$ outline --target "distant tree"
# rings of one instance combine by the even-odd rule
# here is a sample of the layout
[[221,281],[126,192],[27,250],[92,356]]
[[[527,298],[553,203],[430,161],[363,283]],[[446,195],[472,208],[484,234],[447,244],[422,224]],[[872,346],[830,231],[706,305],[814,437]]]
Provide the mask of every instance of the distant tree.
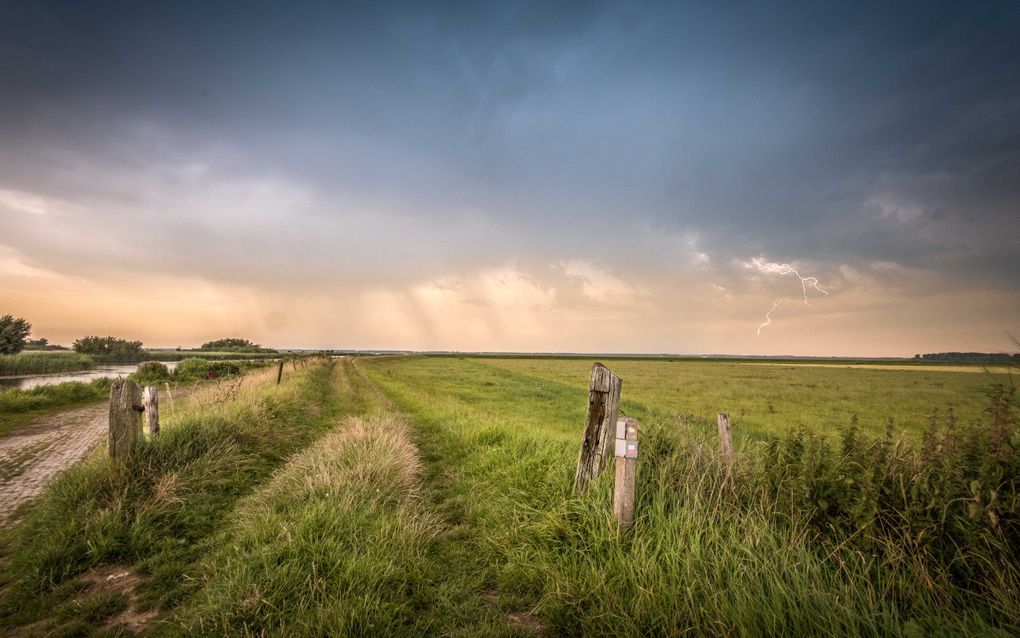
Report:
[[0,354],[16,354],[22,350],[25,346],[28,335],[31,333],[31,324],[23,318],[16,318],[9,314],[0,317]]
[[224,338],[204,343],[200,346],[199,350],[216,351],[245,352],[275,352],[271,349],[265,348],[246,339],[238,338]]
[[105,337],[93,336],[86,336],[75,341],[72,348],[77,352],[95,356],[101,360],[114,361],[136,361],[145,356],[141,341],[130,341],[110,336]]

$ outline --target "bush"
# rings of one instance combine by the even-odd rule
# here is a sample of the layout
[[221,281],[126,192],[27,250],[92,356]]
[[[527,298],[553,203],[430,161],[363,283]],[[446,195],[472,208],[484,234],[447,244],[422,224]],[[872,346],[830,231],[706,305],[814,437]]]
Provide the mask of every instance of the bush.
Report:
[[257,362],[227,361],[211,361],[199,358],[188,358],[179,363],[174,372],[174,376],[179,379],[210,379],[236,375],[254,368],[259,367],[264,364]]
[[212,351],[238,352],[255,353],[270,353],[277,352],[273,349],[265,348],[246,339],[238,338],[226,338],[203,343],[199,350]]
[[172,378],[172,374],[165,364],[159,362],[151,361],[140,364],[132,377],[136,382],[145,384],[166,381]]
[[[963,423],[950,411],[943,416],[934,415],[919,445],[893,440],[891,420],[884,439],[860,434],[855,419],[841,434],[839,443],[799,431],[769,442],[751,470],[781,512],[795,520],[806,521],[820,545],[854,550],[879,559],[880,566],[910,565],[917,582],[925,582],[956,595],[997,598],[1004,602],[1020,594],[1020,433],[1014,388],[996,385],[991,393],[985,423]],[[1020,608],[1012,604],[999,610],[1013,623],[1020,623]],[[907,599],[913,594],[905,589],[897,593]]]
[[144,360],[148,355],[142,350],[142,341],[130,341],[110,336],[105,337],[87,336],[77,340],[73,344],[73,349],[77,352],[94,356],[101,362],[135,362]]

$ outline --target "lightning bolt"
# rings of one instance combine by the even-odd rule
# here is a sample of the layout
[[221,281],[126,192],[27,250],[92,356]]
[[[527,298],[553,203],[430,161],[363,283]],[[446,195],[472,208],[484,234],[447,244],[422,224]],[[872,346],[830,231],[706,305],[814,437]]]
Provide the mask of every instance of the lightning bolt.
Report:
[[[820,286],[819,280],[812,276],[802,276],[797,269],[786,263],[766,262],[763,258],[757,257],[745,263],[745,267],[756,269],[762,273],[777,274],[784,276],[792,274],[798,278],[802,287],[802,298],[805,304],[808,305],[808,286],[827,296],[829,292]],[[766,321],[759,325],[756,334],[761,335],[761,329],[772,324],[771,314],[781,304],[782,300],[774,301],[771,308],[766,314]]]
[[778,307],[782,302],[782,300],[778,300],[773,302],[772,306],[766,314],[766,320],[758,326],[756,334],[760,336],[762,328],[764,328],[772,324],[771,313],[778,308]]

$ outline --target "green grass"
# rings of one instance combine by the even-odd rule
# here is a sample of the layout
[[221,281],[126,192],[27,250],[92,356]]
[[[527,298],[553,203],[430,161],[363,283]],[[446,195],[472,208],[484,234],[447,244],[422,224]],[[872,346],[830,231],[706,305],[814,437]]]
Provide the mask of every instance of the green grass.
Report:
[[0,437],[21,426],[47,413],[89,404],[108,399],[110,391],[111,379],[103,378],[86,383],[80,382],[68,382],[32,388],[27,390],[15,389],[0,390]]
[[[715,455],[708,422],[687,418],[685,428],[669,415],[629,399],[624,406],[642,420],[642,458],[638,487],[638,519],[632,533],[621,538],[610,518],[611,475],[606,473],[586,495],[578,499],[570,491],[585,400],[579,384],[556,383],[477,360],[393,358],[366,361],[370,375],[418,425],[424,457],[436,467],[432,481],[447,511],[466,524],[477,577],[508,606],[533,610],[554,634],[672,635],[679,634],[860,635],[1013,634],[1020,620],[1016,541],[1016,488],[995,482],[995,471],[1016,477],[1015,453],[998,464],[971,459],[972,468],[933,469],[948,440],[941,437],[926,454],[861,443],[845,452],[813,439],[788,438],[778,473],[771,448],[743,442],[740,471],[730,476]],[[968,494],[986,465],[1005,504],[995,513],[1007,536],[1002,539]],[[852,512],[866,507],[873,496],[878,514]],[[845,483],[851,475],[868,487],[860,490]],[[787,457],[799,447],[811,450],[797,459]],[[858,520],[871,521],[859,529],[842,528]],[[876,469],[889,471],[889,477],[874,477]]]
[[144,444],[128,464],[111,462],[103,450],[57,477],[41,500],[26,512],[24,522],[2,534],[2,551],[6,562],[0,578],[0,630],[51,618],[54,607],[71,602],[80,588],[78,578],[92,568],[113,563],[131,565],[146,578],[139,594],[144,605],[168,609],[195,592],[200,561],[213,545],[211,540],[228,519],[235,503],[268,477],[287,457],[323,435],[348,408],[336,388],[338,380],[334,365],[319,365],[285,375],[285,381],[277,387],[274,373],[255,373],[256,383],[229,380],[198,390],[185,405],[163,412],[163,431]]
[[[623,398],[663,412],[712,420],[718,412],[730,412],[737,432],[754,435],[773,434],[800,426],[815,432],[834,432],[856,416],[862,428],[873,433],[883,432],[889,418],[894,419],[895,430],[918,433],[927,425],[934,410],[944,412],[951,407],[959,417],[969,420],[979,418],[987,404],[987,391],[993,383],[1009,382],[1007,374],[982,372],[980,367],[946,371],[934,366],[918,366],[914,369],[891,369],[875,367],[822,367],[813,363],[770,364],[688,360],[678,361],[638,360],[606,360],[607,365],[623,379]],[[478,362],[535,378],[536,386],[548,380],[580,390],[586,389],[593,359],[527,359],[489,358]]]
[[[138,600],[162,613],[152,633],[170,635],[558,635],[1013,635],[1020,632],[1020,454],[1020,428],[1012,395],[1002,392],[987,413],[991,377],[976,373],[771,366],[710,362],[613,361],[609,365],[624,377],[624,410],[642,422],[635,527],[623,535],[611,518],[611,471],[578,497],[572,487],[591,360],[375,357],[286,370],[283,385],[275,386],[275,367],[259,373],[260,384],[242,387],[228,380],[199,392],[128,465],[114,465],[100,453],[58,479],[21,525],[1,536],[0,631],[44,620],[43,630],[90,633],[130,602],[116,594],[89,594],[81,578],[97,565],[127,565],[144,577]],[[737,397],[745,412],[736,461],[729,465],[715,453],[714,416],[719,402]],[[872,432],[890,416],[914,433],[902,443],[835,426],[849,424],[856,413]],[[950,405],[960,414],[926,428],[912,416]],[[797,409],[781,406],[757,414],[764,401],[792,401]],[[73,608],[90,613],[88,627],[71,621]]]
[[0,376],[11,376],[68,372],[87,370],[95,367],[94,359],[86,355],[70,352],[55,351],[51,352],[33,351],[28,351],[13,355],[0,355]]
[[[36,387],[26,390],[13,388],[0,391],[0,437],[44,415],[109,399],[111,378],[101,378],[86,382],[74,381]],[[138,372],[128,376],[140,384],[188,384],[208,379],[233,376],[264,367],[266,363],[259,361],[245,361],[233,362],[192,359],[190,363],[186,360],[173,372],[168,371],[161,363],[151,362],[140,364]]]

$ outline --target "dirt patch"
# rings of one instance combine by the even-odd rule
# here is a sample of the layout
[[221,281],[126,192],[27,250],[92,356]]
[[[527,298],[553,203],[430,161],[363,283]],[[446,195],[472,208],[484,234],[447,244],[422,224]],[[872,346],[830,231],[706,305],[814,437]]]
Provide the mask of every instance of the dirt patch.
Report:
[[[508,624],[517,629],[532,635],[542,637],[550,635],[547,629],[540,619],[533,613],[529,611],[511,611],[505,613],[504,616]],[[498,593],[493,590],[487,590],[483,596],[487,603],[491,606],[497,606],[499,599]]]
[[158,610],[138,611],[137,587],[144,582],[144,578],[137,574],[132,568],[122,565],[110,565],[97,568],[79,578],[87,586],[80,596],[74,602],[80,602],[87,598],[102,594],[115,593],[123,594],[128,601],[127,608],[113,615],[104,622],[104,627],[121,626],[135,633],[139,632],[158,615]]
[[508,622],[515,627],[536,636],[545,636],[549,635],[544,625],[539,618],[530,612],[522,611],[517,612],[508,612],[505,616]]

